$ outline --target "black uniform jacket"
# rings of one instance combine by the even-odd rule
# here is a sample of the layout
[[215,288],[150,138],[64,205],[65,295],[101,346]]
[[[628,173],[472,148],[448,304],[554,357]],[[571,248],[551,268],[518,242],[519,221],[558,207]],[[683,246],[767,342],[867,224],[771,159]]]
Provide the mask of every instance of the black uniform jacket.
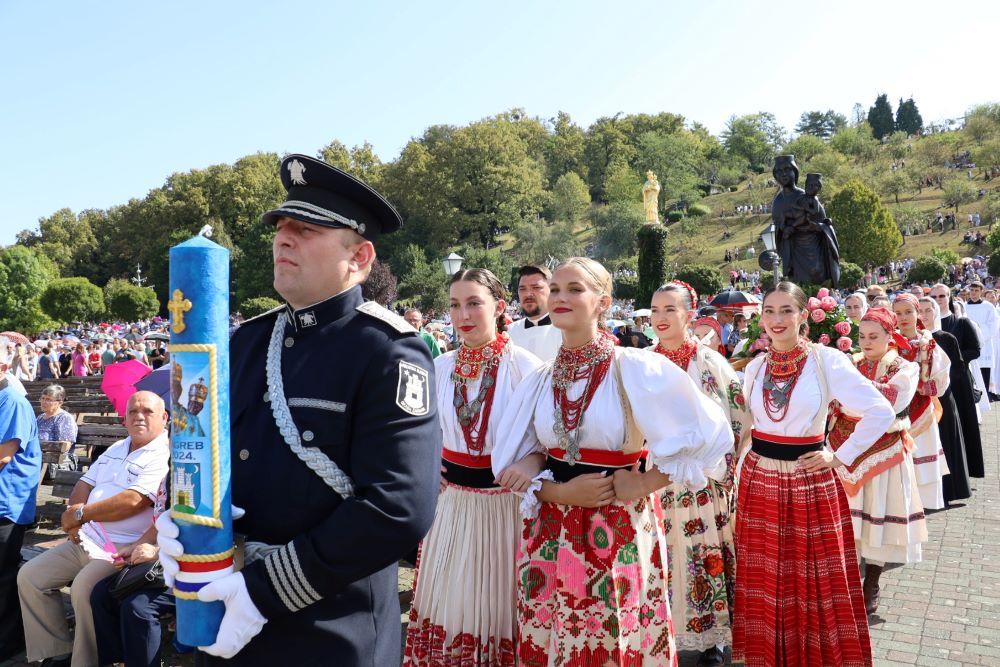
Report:
[[[432,525],[436,502],[442,438],[434,401],[433,365],[426,345],[398,315],[362,298],[360,286],[297,312],[285,307],[245,322],[231,338],[232,502],[247,511],[234,525],[234,530],[255,541],[284,547],[242,569],[250,596],[267,621],[261,632],[230,662],[257,665],[399,665],[400,655],[400,613],[397,588],[397,560],[415,547]],[[281,366],[286,400],[303,445],[319,448],[354,480],[355,495],[345,500],[294,454],[278,431],[272,412],[265,371],[268,346],[276,320],[282,311],[290,318],[281,335]]]

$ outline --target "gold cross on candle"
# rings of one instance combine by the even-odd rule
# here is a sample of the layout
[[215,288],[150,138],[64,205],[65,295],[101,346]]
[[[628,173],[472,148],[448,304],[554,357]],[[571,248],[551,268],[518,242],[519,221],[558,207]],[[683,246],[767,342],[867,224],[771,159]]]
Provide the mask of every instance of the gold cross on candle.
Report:
[[181,289],[174,289],[171,299],[166,306],[172,315],[172,331],[175,333],[180,333],[184,331],[186,327],[184,320],[184,313],[191,310],[192,304],[190,300],[185,299]]

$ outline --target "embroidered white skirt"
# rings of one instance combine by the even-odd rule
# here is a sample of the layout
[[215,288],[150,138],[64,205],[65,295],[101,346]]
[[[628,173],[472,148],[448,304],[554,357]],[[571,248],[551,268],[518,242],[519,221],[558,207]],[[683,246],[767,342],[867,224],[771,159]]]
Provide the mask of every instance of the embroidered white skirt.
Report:
[[873,564],[896,563],[917,563],[922,559],[921,546],[927,539],[927,529],[911,456],[907,453],[902,462],[869,480],[858,494],[848,497],[858,555]]
[[941,509],[945,508],[942,477],[949,473],[941,442],[939,430],[936,421],[918,435],[913,436],[915,446],[912,453],[913,465],[921,503],[924,509]]

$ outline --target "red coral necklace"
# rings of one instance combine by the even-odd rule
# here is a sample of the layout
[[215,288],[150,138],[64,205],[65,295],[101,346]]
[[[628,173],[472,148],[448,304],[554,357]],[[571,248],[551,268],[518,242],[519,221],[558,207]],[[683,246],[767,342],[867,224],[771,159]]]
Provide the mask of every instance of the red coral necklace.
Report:
[[785,353],[769,347],[765,362],[765,371],[763,387],[763,403],[766,414],[774,422],[780,422],[786,417],[790,403],[790,398],[808,358],[808,347],[806,341],[800,341],[795,347]]
[[675,364],[681,369],[686,371],[689,364],[697,352],[697,343],[689,338],[686,338],[679,348],[672,350],[663,347],[659,342],[653,350],[663,355]]
[[[611,365],[616,341],[613,336],[599,331],[597,336],[590,342],[580,347],[569,349],[561,347],[557,355],[553,368],[554,431],[559,440],[559,447],[567,452],[568,462],[572,465],[581,458],[579,443],[584,415],[597,389],[605,377]],[[568,391],[577,381],[587,380],[582,395],[575,399],[569,399]]]
[[[480,454],[484,451],[486,434],[494,396],[499,366],[509,340],[507,333],[500,333],[494,340],[478,348],[472,348],[462,345],[457,354],[455,369],[452,375],[454,389],[454,405],[468,451],[474,454]],[[482,377],[477,397],[470,402],[468,395],[468,384],[480,376]]]

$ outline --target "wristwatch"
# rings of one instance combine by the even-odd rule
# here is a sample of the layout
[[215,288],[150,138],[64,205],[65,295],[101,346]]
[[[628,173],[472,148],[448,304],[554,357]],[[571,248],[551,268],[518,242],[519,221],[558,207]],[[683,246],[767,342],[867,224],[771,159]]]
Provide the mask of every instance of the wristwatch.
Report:
[[84,505],[80,505],[75,511],[74,515],[77,522],[82,525],[84,523],[83,519],[84,511]]

